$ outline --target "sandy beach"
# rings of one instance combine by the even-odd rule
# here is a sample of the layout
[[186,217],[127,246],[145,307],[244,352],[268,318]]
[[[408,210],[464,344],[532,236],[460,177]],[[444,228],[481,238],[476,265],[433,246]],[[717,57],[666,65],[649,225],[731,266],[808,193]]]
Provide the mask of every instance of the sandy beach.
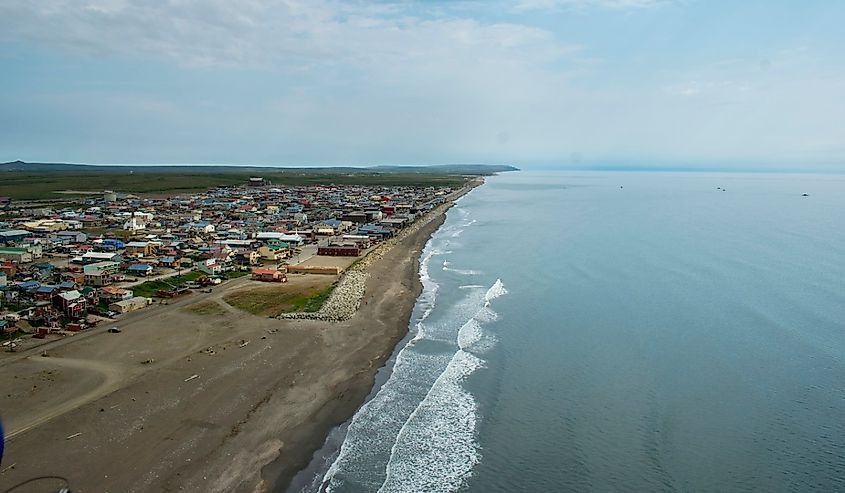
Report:
[[[406,237],[370,267],[364,303],[349,321],[331,323],[312,320],[279,320],[247,314],[223,302],[224,296],[255,283],[245,278],[229,281],[209,294],[195,293],[171,303],[128,314],[115,323],[123,329],[121,334],[108,334],[103,327],[0,359],[0,411],[9,439],[0,477],[0,487],[6,487],[28,478],[45,474],[65,476],[77,492],[205,491],[263,491],[284,485],[307,464],[332,428],[351,417],[372,387],[374,375],[406,332],[412,308],[421,289],[418,277],[418,259],[425,242],[444,220],[443,211],[424,226]],[[45,348],[49,357],[40,356]]]

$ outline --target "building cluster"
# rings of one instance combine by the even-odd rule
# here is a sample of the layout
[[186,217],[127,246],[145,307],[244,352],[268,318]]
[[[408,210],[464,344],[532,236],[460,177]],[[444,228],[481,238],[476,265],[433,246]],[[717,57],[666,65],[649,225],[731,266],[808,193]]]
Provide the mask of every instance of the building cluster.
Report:
[[108,191],[73,207],[57,210],[47,207],[20,207],[11,202],[0,211],[0,319],[5,332],[31,331],[37,334],[62,329],[79,330],[92,315],[112,315],[146,306],[153,300],[135,295],[132,288],[147,278],[164,280],[172,296],[186,289],[185,285],[166,282],[192,270],[212,280],[232,271],[252,271],[254,279],[283,282],[287,264],[297,261],[305,248],[319,256],[358,257],[368,248],[397,234],[418,216],[444,202],[451,189],[442,187],[374,186],[275,186],[260,178],[252,178],[242,187],[219,187],[203,193],[165,198],[141,197]]

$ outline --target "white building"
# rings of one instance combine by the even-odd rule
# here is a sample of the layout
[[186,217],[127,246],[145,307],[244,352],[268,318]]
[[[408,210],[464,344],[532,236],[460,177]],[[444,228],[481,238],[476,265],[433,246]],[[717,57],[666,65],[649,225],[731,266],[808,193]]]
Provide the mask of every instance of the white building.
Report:
[[134,232],[146,229],[148,225],[152,220],[154,216],[152,213],[140,212],[133,212],[131,216],[124,224],[123,229]]

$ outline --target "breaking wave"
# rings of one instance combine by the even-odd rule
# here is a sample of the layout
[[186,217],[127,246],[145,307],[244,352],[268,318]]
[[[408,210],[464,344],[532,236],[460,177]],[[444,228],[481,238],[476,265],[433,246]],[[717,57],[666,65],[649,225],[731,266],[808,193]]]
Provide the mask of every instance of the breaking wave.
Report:
[[447,271],[453,272],[457,274],[464,275],[478,275],[482,274],[479,270],[465,269],[457,269],[450,267],[451,263],[448,261],[443,262],[442,270]]
[[459,350],[453,357],[446,369],[435,382],[430,392],[414,411],[396,439],[387,468],[387,477],[378,492],[449,492],[457,490],[471,474],[473,468],[480,460],[479,448],[474,436],[477,423],[477,404],[473,396],[462,387],[461,383],[477,369],[483,366],[483,361],[470,353]]
[[[398,492],[437,491],[453,491],[467,480],[481,457],[475,437],[478,415],[476,399],[462,386],[465,379],[484,365],[483,354],[496,340],[485,332],[482,325],[498,318],[490,303],[507,292],[500,279],[487,289],[470,290],[459,302],[448,307],[443,317],[430,320],[435,304],[427,302],[418,322],[415,337],[398,353],[392,374],[376,396],[364,405],[353,418],[339,454],[323,479],[324,491],[341,491],[347,487],[369,491]],[[424,282],[425,292],[437,293],[435,282],[429,279],[431,286]],[[432,255],[427,251],[420,266],[428,265]]]
[[[450,225],[437,231],[426,246],[420,260],[419,274],[423,289],[415,308],[415,318],[410,341],[397,352],[392,372],[375,396],[361,407],[349,423],[348,431],[336,458],[323,477],[319,491],[334,492],[347,490],[392,492],[453,491],[464,483],[481,457],[475,435],[479,417],[476,399],[463,385],[467,377],[485,364],[482,355],[496,340],[482,328],[485,324],[498,318],[490,302],[507,292],[500,279],[491,285],[472,284],[460,287],[460,296],[441,307],[439,301],[441,287],[432,276],[432,262],[435,257],[452,254],[447,248],[464,230],[475,222],[465,209],[455,208],[457,212]],[[449,260],[443,259],[442,269],[461,275],[480,275],[478,271],[451,268]]]

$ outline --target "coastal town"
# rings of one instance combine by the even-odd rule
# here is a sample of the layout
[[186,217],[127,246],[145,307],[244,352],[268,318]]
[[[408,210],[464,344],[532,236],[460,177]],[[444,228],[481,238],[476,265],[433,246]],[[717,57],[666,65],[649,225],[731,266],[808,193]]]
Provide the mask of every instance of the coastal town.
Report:
[[[166,197],[145,197],[113,191],[84,195],[75,206],[56,206],[0,198],[0,331],[6,353],[44,341],[69,336],[99,325],[116,323],[124,314],[198,293],[207,293],[229,280],[244,278],[251,284],[285,283],[293,277],[336,279],[365,255],[413,224],[417,218],[441,205],[457,190],[451,187],[373,186],[275,186],[263,177],[253,177],[240,186],[215,187],[204,193]],[[293,306],[281,311],[319,311],[319,303]],[[297,313],[262,313],[292,317]]]
[[[288,483],[306,465],[332,428],[351,416],[372,389],[375,376],[409,328],[413,309],[422,290],[418,269],[423,248],[457,199],[485,181],[478,175],[456,175],[449,184],[431,184],[438,179],[403,177],[388,184],[279,184],[266,177],[248,175],[230,184],[172,194],[98,190],[6,200],[0,212],[0,263],[2,267],[0,353],[0,406],[7,445],[0,483],[9,484],[47,473],[68,477],[76,491],[249,491]],[[359,172],[353,179],[363,183],[369,179]]]

